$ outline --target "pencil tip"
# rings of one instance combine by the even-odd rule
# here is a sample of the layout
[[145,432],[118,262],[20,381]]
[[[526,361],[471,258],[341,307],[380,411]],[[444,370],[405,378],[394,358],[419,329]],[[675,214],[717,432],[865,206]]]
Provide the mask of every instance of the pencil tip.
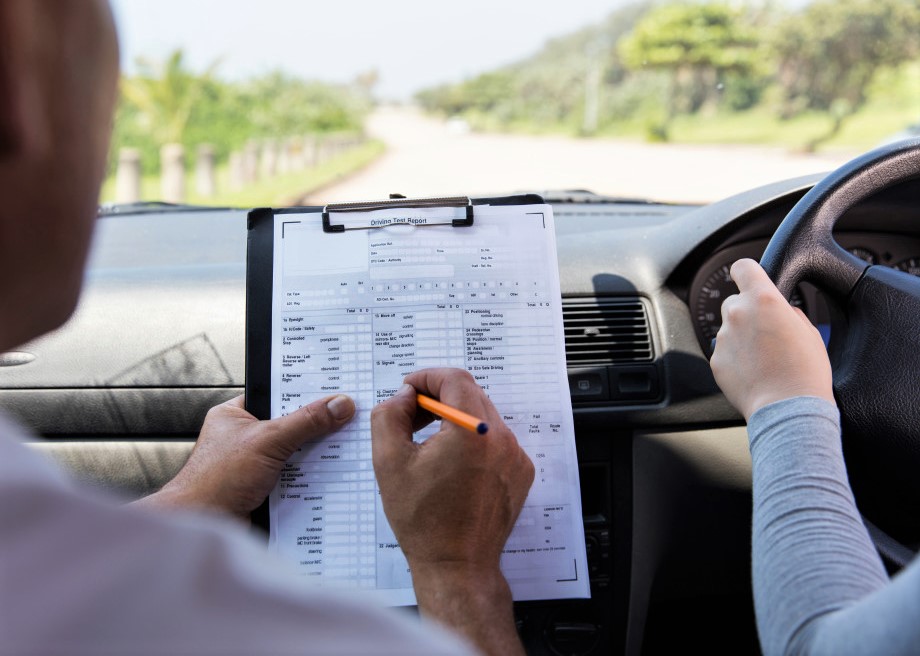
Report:
[[477,433],[479,434],[483,434],[487,433],[488,429],[488,425],[486,423],[482,422],[478,424],[477,429]]

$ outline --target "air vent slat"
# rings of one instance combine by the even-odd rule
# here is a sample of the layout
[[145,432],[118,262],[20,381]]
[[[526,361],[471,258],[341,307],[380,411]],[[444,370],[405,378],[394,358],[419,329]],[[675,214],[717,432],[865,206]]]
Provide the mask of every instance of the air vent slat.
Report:
[[614,300],[600,300],[563,299],[563,315],[567,363],[571,366],[598,364],[610,364],[640,362],[647,362],[653,360],[653,350],[646,308],[642,302],[636,299]]

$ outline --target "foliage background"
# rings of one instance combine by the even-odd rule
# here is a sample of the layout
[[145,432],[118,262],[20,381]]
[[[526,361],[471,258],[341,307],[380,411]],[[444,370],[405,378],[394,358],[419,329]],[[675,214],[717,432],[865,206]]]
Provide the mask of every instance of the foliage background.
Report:
[[[843,140],[862,147],[920,118],[920,0],[816,0],[792,10],[769,1],[727,2],[685,0],[681,2],[640,2],[614,12],[602,23],[550,42],[534,57],[457,83],[420,90],[415,99],[430,112],[466,118],[476,129],[634,136],[661,141],[716,141],[724,143],[780,143],[808,150]],[[873,131],[872,116],[879,118]]]
[[186,158],[191,161],[197,144],[208,143],[215,147],[218,162],[224,162],[231,151],[240,149],[251,139],[272,138],[336,132],[361,132],[365,116],[371,107],[370,90],[374,79],[360,78],[351,84],[339,85],[302,80],[277,72],[244,81],[225,81],[218,76],[220,63],[216,62],[199,74],[188,70],[182,50],[176,50],[164,62],[136,61],[137,74],[122,77],[112,143],[110,173],[114,172],[118,150],[124,146],[140,150],[143,171],[147,174],[159,171],[159,148],[166,143],[182,143],[186,148]]

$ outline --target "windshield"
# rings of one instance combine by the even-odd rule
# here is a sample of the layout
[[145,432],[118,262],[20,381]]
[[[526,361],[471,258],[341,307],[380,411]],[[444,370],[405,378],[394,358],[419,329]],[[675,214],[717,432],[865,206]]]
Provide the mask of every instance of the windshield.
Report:
[[320,3],[291,0],[159,0],[156,4],[114,0],[113,6],[121,37],[123,79],[103,204],[156,201],[242,207],[322,203],[385,197],[392,193],[420,196],[584,189],[605,195],[670,202],[708,202],[772,181],[829,170],[880,143],[920,134],[920,3],[916,0],[841,0],[729,2],[511,1],[472,0],[449,4],[408,0]]

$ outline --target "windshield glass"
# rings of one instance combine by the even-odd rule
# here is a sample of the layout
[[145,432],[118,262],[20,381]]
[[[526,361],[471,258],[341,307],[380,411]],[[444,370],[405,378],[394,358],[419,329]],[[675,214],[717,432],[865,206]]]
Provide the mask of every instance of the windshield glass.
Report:
[[115,0],[113,6],[121,37],[123,78],[103,203],[159,201],[241,207],[319,203],[385,197],[392,192],[418,196],[582,189],[613,196],[672,202],[709,202],[767,182],[830,170],[857,154],[887,141],[920,134],[920,3],[915,0],[840,0],[728,2],[512,1],[471,0],[446,4],[421,1],[306,3],[295,0],[159,0],[155,4]]

